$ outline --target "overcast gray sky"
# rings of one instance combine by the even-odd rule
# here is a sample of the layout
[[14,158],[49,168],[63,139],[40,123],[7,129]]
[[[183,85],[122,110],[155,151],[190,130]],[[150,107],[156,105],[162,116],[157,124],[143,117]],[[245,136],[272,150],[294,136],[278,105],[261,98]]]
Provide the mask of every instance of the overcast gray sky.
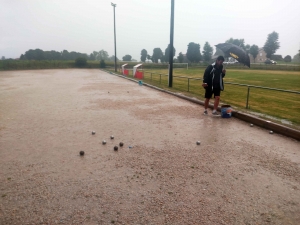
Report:
[[[0,57],[13,58],[18,58],[21,54],[30,49],[54,50],[61,51],[65,49],[69,51],[75,51],[89,54],[93,51],[106,50],[110,56],[114,54],[113,9],[110,0],[0,0]],[[289,55],[294,56],[298,51],[300,47],[300,0],[208,0],[175,0],[175,15],[174,44],[177,56],[179,52],[186,53],[188,42],[200,43],[202,52],[204,43],[208,41],[213,46],[230,38],[245,38],[245,44],[263,46],[269,33],[275,31],[279,33],[280,48],[275,54]],[[171,0],[112,0],[117,4],[116,13],[117,57],[121,59],[124,55],[129,54],[135,59],[139,60],[141,50],[145,48],[151,56],[154,48],[160,47],[164,53],[170,39],[170,12]]]

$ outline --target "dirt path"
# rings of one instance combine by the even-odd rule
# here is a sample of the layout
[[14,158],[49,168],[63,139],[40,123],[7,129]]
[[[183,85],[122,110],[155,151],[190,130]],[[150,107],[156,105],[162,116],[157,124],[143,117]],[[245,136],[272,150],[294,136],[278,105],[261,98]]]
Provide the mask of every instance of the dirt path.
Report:
[[[181,224],[300,224],[300,142],[275,134],[271,135],[268,131],[248,124],[233,118],[225,119],[202,115],[203,107],[151,89],[97,70],[47,70],[0,72],[0,224]],[[116,152],[112,148],[122,140],[125,145]],[[78,156],[80,149],[85,151],[85,157]],[[195,145],[198,140],[202,141],[200,146]],[[100,144],[105,138],[107,145]],[[110,135],[114,135],[116,139],[110,140]],[[90,134],[94,130],[96,135]]]

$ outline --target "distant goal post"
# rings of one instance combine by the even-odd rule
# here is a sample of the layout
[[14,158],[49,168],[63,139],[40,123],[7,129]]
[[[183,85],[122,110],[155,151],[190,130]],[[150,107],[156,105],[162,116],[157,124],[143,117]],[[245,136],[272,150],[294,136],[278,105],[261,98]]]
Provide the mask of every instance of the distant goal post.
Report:
[[173,63],[173,69],[187,69],[188,71],[188,63]]

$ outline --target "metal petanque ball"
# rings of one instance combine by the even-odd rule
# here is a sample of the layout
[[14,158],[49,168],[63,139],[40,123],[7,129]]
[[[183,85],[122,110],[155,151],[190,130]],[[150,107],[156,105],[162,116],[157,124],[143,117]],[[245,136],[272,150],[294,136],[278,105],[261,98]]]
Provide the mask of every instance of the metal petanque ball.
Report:
[[80,156],[83,156],[85,154],[84,151],[80,151]]
[[253,124],[250,124],[250,127],[253,127]]
[[199,144],[202,142],[198,141],[196,143],[197,145],[201,145]]
[[118,146],[114,146],[114,151],[118,151]]
[[273,134],[273,131],[272,130],[268,133]]
[[111,139],[115,139],[114,138],[113,134],[112,136],[110,136]]
[[104,141],[103,139],[102,144],[105,145],[106,143],[105,139]]
[[120,142],[119,145],[121,147],[124,145],[123,142]]
[[92,131],[92,135],[95,135],[97,133],[94,131]]

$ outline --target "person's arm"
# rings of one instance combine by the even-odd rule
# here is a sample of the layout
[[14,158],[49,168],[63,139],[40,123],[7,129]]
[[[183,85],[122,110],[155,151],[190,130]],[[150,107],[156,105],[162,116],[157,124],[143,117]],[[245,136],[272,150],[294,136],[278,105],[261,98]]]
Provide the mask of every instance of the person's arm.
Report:
[[222,77],[224,78],[226,74],[226,70],[224,68],[222,71]]
[[210,81],[207,80],[209,80],[209,76],[212,69],[212,66],[211,65],[207,67],[204,73],[203,78],[203,83],[207,83],[206,84]]

